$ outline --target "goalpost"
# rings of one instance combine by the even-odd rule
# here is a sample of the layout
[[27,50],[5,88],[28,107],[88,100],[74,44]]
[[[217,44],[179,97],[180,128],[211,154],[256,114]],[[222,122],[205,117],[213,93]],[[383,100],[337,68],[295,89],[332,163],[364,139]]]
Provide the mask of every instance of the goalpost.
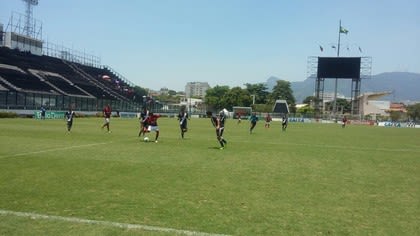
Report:
[[251,117],[252,112],[252,108],[250,107],[233,107],[233,117],[234,119],[238,119],[240,117],[242,119],[248,119],[250,115]]

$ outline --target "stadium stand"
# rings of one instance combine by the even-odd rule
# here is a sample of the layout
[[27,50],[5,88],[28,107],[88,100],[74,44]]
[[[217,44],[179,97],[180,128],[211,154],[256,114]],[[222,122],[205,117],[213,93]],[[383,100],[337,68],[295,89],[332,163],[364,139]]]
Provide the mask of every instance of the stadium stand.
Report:
[[[6,47],[0,47],[0,91],[3,93],[11,93],[15,92],[24,93],[51,95],[58,95],[72,98],[102,99],[101,100],[115,101],[116,105],[120,102],[131,103],[132,99],[133,85],[131,85],[107,68],[109,67],[100,68],[84,65],[54,57],[34,55],[28,52],[24,52]],[[0,101],[5,100],[0,97]],[[8,96],[7,94],[2,96]]]
[[12,66],[7,67],[1,64],[0,65],[0,78],[5,84],[9,86],[9,90],[25,91],[30,92],[36,92],[47,93],[58,94],[52,87],[47,84],[43,83],[36,77],[28,73],[17,68],[15,69],[11,67]]
[[276,100],[275,104],[274,104],[272,112],[275,113],[279,113],[284,115],[285,114],[289,114],[289,108],[286,100]]

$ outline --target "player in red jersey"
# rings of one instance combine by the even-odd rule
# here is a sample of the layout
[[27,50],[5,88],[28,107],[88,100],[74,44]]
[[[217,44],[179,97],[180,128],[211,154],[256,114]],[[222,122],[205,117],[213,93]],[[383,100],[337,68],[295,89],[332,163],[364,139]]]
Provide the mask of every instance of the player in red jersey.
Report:
[[272,120],[272,118],[268,112],[265,118],[265,128],[270,128],[270,124]]
[[148,132],[152,131],[156,132],[155,141],[156,144],[158,142],[159,132],[159,128],[157,123],[157,119],[161,117],[159,114],[155,114],[151,112],[150,111],[148,118],[147,117],[148,128]]
[[108,104],[104,107],[103,111],[103,115],[105,119],[105,121],[102,127],[102,130],[104,127],[108,127],[107,128],[108,133],[112,132],[110,130],[110,120],[112,112],[112,110],[109,104]]
[[342,128],[346,128],[345,127],[347,123],[347,121],[348,121],[346,116],[345,115],[342,119]]

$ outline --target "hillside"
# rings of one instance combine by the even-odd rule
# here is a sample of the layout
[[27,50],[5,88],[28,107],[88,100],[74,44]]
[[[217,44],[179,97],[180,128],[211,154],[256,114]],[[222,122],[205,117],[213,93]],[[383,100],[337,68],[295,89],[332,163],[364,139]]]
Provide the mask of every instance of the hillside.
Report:
[[[386,97],[381,98],[381,100],[400,101],[420,101],[420,74],[407,72],[388,72],[375,75],[372,75],[371,79],[362,80],[361,85],[361,92],[369,92],[392,91],[392,94]],[[292,89],[297,102],[301,102],[308,96],[314,95],[315,79],[305,79],[307,80],[296,82],[291,82]],[[351,80],[339,80],[338,87],[338,93],[350,98],[351,92]],[[325,87],[324,91],[334,93],[334,79],[329,79],[325,81]],[[270,77],[266,83],[267,88],[271,91],[279,78],[275,77]]]

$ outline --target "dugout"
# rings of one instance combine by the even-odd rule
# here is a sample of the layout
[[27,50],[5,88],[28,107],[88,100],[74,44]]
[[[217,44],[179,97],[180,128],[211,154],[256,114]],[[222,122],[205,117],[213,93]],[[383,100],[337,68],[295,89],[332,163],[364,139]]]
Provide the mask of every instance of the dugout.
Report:
[[285,114],[289,114],[289,109],[288,104],[286,100],[276,100],[276,101],[273,107],[273,111],[271,112],[276,113]]

